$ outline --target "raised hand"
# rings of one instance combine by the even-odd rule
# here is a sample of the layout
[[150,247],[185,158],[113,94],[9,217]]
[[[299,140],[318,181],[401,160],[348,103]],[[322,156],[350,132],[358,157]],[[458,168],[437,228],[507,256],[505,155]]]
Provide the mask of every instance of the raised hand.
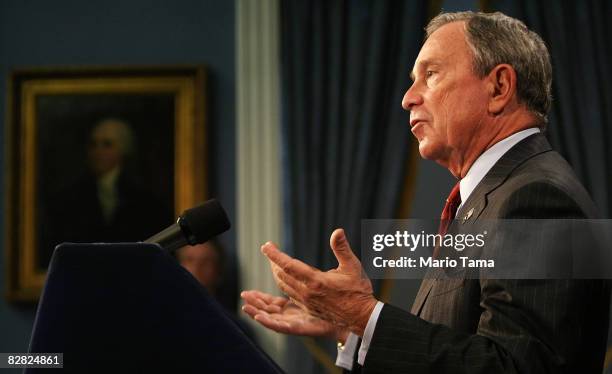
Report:
[[307,311],[309,315],[315,316],[336,326],[344,327],[356,334],[362,336],[371,313],[377,301],[374,297],[371,283],[362,270],[361,264],[353,253],[342,229],[337,229],[331,234],[330,245],[339,263],[338,267],[327,272],[323,272],[287,255],[279,250],[273,243],[269,242],[262,246],[262,251],[272,263],[272,270],[278,286],[292,301],[296,305]]

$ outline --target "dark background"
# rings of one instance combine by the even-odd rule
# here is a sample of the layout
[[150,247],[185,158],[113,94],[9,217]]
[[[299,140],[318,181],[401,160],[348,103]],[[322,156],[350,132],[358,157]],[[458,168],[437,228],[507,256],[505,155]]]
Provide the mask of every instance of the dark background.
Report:
[[[83,1],[60,0],[51,2],[8,0],[0,2],[0,119],[5,130],[8,77],[12,69],[29,67],[114,65],[204,64],[208,69],[207,131],[208,139],[208,195],[217,197],[228,212],[230,220],[235,222],[235,133],[234,58],[235,52],[234,29],[234,1],[202,1],[198,0],[164,1],[135,0],[111,3],[99,0]],[[2,296],[0,302],[0,352],[26,352],[35,312],[33,307],[8,304]],[[6,286],[4,244],[0,256],[0,289],[4,292]],[[235,251],[235,233],[231,231],[219,238],[229,251]],[[0,193],[4,197],[5,175],[0,172]],[[0,131],[0,144],[5,144],[4,131]],[[0,226],[4,227],[5,216],[0,214]],[[0,151],[0,161],[4,166],[5,154]],[[0,209],[4,210],[4,200],[1,200]],[[4,233],[2,231],[0,241],[4,243]]]

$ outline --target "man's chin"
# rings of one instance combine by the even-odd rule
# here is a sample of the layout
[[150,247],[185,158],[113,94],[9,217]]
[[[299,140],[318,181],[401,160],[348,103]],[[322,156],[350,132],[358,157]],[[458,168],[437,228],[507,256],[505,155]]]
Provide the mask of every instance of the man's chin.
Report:
[[435,151],[432,146],[428,143],[426,139],[422,139],[420,140],[419,141],[419,152],[422,158],[425,159],[431,160],[435,160]]
[[447,166],[447,162],[448,158],[444,156],[443,148],[434,146],[430,143],[428,144],[426,140],[419,141],[419,152],[422,158],[427,160],[431,160],[437,163],[446,168]]

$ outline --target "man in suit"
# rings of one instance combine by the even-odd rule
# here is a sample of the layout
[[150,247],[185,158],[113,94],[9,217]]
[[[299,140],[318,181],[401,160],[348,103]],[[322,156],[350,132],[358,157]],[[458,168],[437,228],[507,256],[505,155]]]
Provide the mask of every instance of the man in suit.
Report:
[[[340,341],[337,364],[346,369],[365,372],[456,373],[480,373],[601,372],[608,329],[609,288],[603,280],[468,279],[464,277],[449,279],[430,278],[423,281],[410,313],[377,301],[373,295],[371,283],[362,272],[361,263],[354,255],[342,230],[332,232],[330,245],[340,265],[334,270],[322,272],[284,254],[272,243],[265,243],[261,250],[270,260],[277,285],[290,299],[279,298],[256,291],[243,291],[244,311],[266,327],[284,333],[336,338]],[[411,73],[413,83],[403,98],[402,107],[410,112],[410,126],[419,143],[420,154],[447,168],[459,180],[447,200],[442,216],[442,232],[461,232],[455,217],[474,222],[486,219],[595,218],[596,211],[589,196],[563,158],[552,150],[542,133],[551,101],[551,68],[549,54],[542,40],[521,22],[499,13],[489,14],[463,12],[442,14],[433,19],[427,27],[426,39]]]
[[125,170],[126,162],[133,150],[133,135],[130,125],[124,120],[117,118],[103,118],[93,126],[88,140],[87,157],[87,171],[78,176],[55,194],[49,203],[44,213],[46,225],[42,229],[42,268],[46,267],[56,245],[63,242],[118,242],[137,241],[145,239],[167,224],[172,218],[171,212],[164,207],[160,208],[159,200],[131,173]]

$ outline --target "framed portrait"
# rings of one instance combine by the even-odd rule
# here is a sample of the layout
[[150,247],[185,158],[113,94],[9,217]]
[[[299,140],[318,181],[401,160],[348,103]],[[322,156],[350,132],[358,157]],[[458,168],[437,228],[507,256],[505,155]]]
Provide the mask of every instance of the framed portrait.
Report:
[[165,66],[158,67],[66,68],[18,70],[12,72],[9,87],[6,138],[6,214],[7,296],[10,301],[37,301],[44,282],[50,258],[56,245],[63,242],[122,242],[143,241],[173,222],[179,213],[203,200],[206,194],[205,131],[205,69],[200,66]]

